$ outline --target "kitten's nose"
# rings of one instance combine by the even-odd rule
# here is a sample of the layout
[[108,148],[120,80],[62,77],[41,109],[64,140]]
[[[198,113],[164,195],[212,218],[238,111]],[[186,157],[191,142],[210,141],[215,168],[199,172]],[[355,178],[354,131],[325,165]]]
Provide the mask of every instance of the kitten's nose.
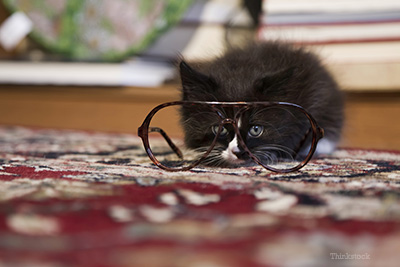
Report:
[[244,158],[248,155],[247,154],[245,151],[241,150],[237,147],[236,146],[233,150],[232,148],[232,153],[239,159],[246,159]]

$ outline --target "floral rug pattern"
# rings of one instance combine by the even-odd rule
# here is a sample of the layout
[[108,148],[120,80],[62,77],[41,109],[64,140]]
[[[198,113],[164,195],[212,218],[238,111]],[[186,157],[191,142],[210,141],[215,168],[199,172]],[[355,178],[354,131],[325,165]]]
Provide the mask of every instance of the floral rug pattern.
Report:
[[0,130],[0,266],[243,266],[398,266],[400,241],[400,152],[340,149],[331,156],[313,159],[309,164],[298,172],[283,174],[272,173],[260,167],[226,168],[199,167],[190,171],[174,173],[163,171],[152,164],[145,153],[139,138],[134,135],[2,126]]

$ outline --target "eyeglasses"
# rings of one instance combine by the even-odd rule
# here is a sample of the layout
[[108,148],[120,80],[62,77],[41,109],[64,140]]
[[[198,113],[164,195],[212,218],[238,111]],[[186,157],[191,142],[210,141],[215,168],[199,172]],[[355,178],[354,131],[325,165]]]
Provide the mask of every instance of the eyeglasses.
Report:
[[188,170],[202,163],[206,165],[224,166],[229,162],[235,165],[247,164],[252,161],[273,172],[290,172],[298,170],[307,164],[314,154],[318,142],[324,135],[323,129],[319,127],[314,118],[302,107],[293,103],[281,102],[213,102],[191,101],[175,101],[158,105],[149,113],[142,124],[138,129],[138,135],[142,140],[146,153],[155,165],[167,171],[183,171]]

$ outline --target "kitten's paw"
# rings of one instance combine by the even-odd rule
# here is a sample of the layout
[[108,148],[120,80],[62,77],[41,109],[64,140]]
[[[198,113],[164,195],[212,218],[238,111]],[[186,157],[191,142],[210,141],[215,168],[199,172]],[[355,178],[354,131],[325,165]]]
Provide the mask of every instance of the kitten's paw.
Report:
[[329,154],[333,153],[336,148],[337,143],[338,142],[327,139],[323,139],[319,141],[317,146],[316,151],[315,153],[318,155],[325,154]]

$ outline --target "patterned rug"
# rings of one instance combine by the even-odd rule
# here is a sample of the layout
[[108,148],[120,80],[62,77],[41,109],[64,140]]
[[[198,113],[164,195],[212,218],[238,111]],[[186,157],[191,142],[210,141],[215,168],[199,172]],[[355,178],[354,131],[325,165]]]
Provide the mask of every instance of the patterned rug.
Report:
[[33,129],[18,127],[0,127],[0,266],[244,266],[400,266],[400,152],[341,149],[329,157],[313,159],[302,171],[286,174],[271,173],[261,167],[223,168],[198,167],[190,171],[174,173],[166,172],[154,166],[147,157],[138,138],[134,135],[97,133],[77,131]]

